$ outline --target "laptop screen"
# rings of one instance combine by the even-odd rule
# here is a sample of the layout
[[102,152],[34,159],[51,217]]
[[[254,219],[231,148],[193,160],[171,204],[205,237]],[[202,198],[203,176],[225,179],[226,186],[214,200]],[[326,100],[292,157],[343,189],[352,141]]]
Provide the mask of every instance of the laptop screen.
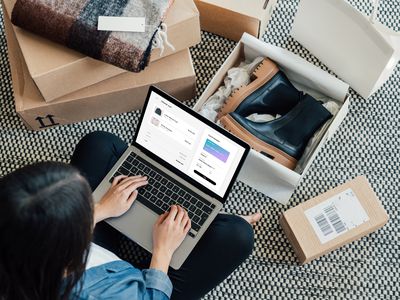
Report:
[[195,116],[187,112],[156,92],[151,90],[145,111],[143,112],[142,121],[139,130],[136,135],[136,142],[143,147],[182,172],[209,190],[223,198],[241,161],[246,149],[227,136],[219,132]]

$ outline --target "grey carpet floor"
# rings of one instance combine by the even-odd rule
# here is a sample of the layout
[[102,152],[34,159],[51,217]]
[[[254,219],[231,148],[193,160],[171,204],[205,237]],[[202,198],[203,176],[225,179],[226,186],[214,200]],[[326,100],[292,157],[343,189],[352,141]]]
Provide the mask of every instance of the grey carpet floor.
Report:
[[[396,299],[400,298],[399,200],[400,164],[400,68],[398,65],[394,73],[384,87],[366,101],[353,92],[350,112],[336,134],[323,149],[293,196],[288,206],[281,205],[241,183],[236,183],[225,207],[226,211],[239,214],[261,211],[265,216],[255,228],[255,249],[251,257],[220,285],[208,294],[204,299]],[[305,266],[298,266],[293,252],[278,223],[278,219],[281,212],[352,178],[362,174],[366,175],[390,216],[390,221],[384,228],[342,248]],[[75,145],[83,135],[94,130],[105,130],[117,134],[127,141],[131,138],[138,120],[139,111],[49,129],[41,132],[28,132],[15,113],[5,37],[1,21],[0,39],[0,176],[24,165],[38,161],[51,160],[68,162]],[[197,98],[187,102],[189,106],[193,105],[208,83],[233,48],[235,43],[208,33],[202,32],[202,43],[191,49],[198,80]],[[264,36],[264,40],[292,51],[326,70],[320,62],[290,37],[289,33],[298,2],[289,0],[279,0],[278,5],[268,31]],[[380,20],[395,30],[400,30],[400,0],[385,0],[380,9]],[[369,13],[372,5],[366,0],[350,0],[352,4],[364,12]],[[125,250],[130,248],[125,244]]]

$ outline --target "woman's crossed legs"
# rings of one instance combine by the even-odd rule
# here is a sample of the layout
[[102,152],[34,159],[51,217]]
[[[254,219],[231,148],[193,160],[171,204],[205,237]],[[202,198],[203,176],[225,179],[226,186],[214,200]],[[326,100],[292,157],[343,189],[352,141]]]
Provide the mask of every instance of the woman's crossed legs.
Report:
[[[185,300],[198,299],[203,296],[225,279],[251,254],[254,242],[254,237],[251,225],[260,219],[260,214],[245,217],[223,214],[219,214],[212,223],[185,262],[179,270],[169,269],[168,274],[173,284],[174,289],[171,299],[180,299]],[[79,142],[72,157],[71,164],[78,168],[87,179],[94,190],[123,153],[127,149],[127,145],[118,137],[110,133],[98,131],[88,134]],[[96,225],[94,241],[101,246],[106,248],[113,252],[117,252],[122,234],[106,223],[102,222]]]

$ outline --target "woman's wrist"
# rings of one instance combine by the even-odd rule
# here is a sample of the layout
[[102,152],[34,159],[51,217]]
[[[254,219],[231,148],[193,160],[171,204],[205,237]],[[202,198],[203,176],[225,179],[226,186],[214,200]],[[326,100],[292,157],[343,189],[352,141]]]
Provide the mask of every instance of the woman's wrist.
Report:
[[151,261],[150,268],[155,269],[162,271],[167,274],[168,272],[169,265],[171,261],[172,257],[172,253],[163,249],[153,249],[153,253]]
[[104,210],[101,204],[102,203],[96,203],[94,207],[94,225],[95,225],[100,222],[106,219],[107,218],[104,212]]

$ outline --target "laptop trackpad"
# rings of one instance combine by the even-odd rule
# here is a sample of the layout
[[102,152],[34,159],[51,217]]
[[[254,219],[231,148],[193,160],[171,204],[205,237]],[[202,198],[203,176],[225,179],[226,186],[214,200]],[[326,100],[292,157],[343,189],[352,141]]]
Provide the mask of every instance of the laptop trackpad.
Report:
[[126,213],[120,217],[107,220],[109,224],[150,252],[151,252],[152,248],[152,234],[153,226],[157,219],[158,219],[158,215],[140,203],[135,201],[130,210]]

